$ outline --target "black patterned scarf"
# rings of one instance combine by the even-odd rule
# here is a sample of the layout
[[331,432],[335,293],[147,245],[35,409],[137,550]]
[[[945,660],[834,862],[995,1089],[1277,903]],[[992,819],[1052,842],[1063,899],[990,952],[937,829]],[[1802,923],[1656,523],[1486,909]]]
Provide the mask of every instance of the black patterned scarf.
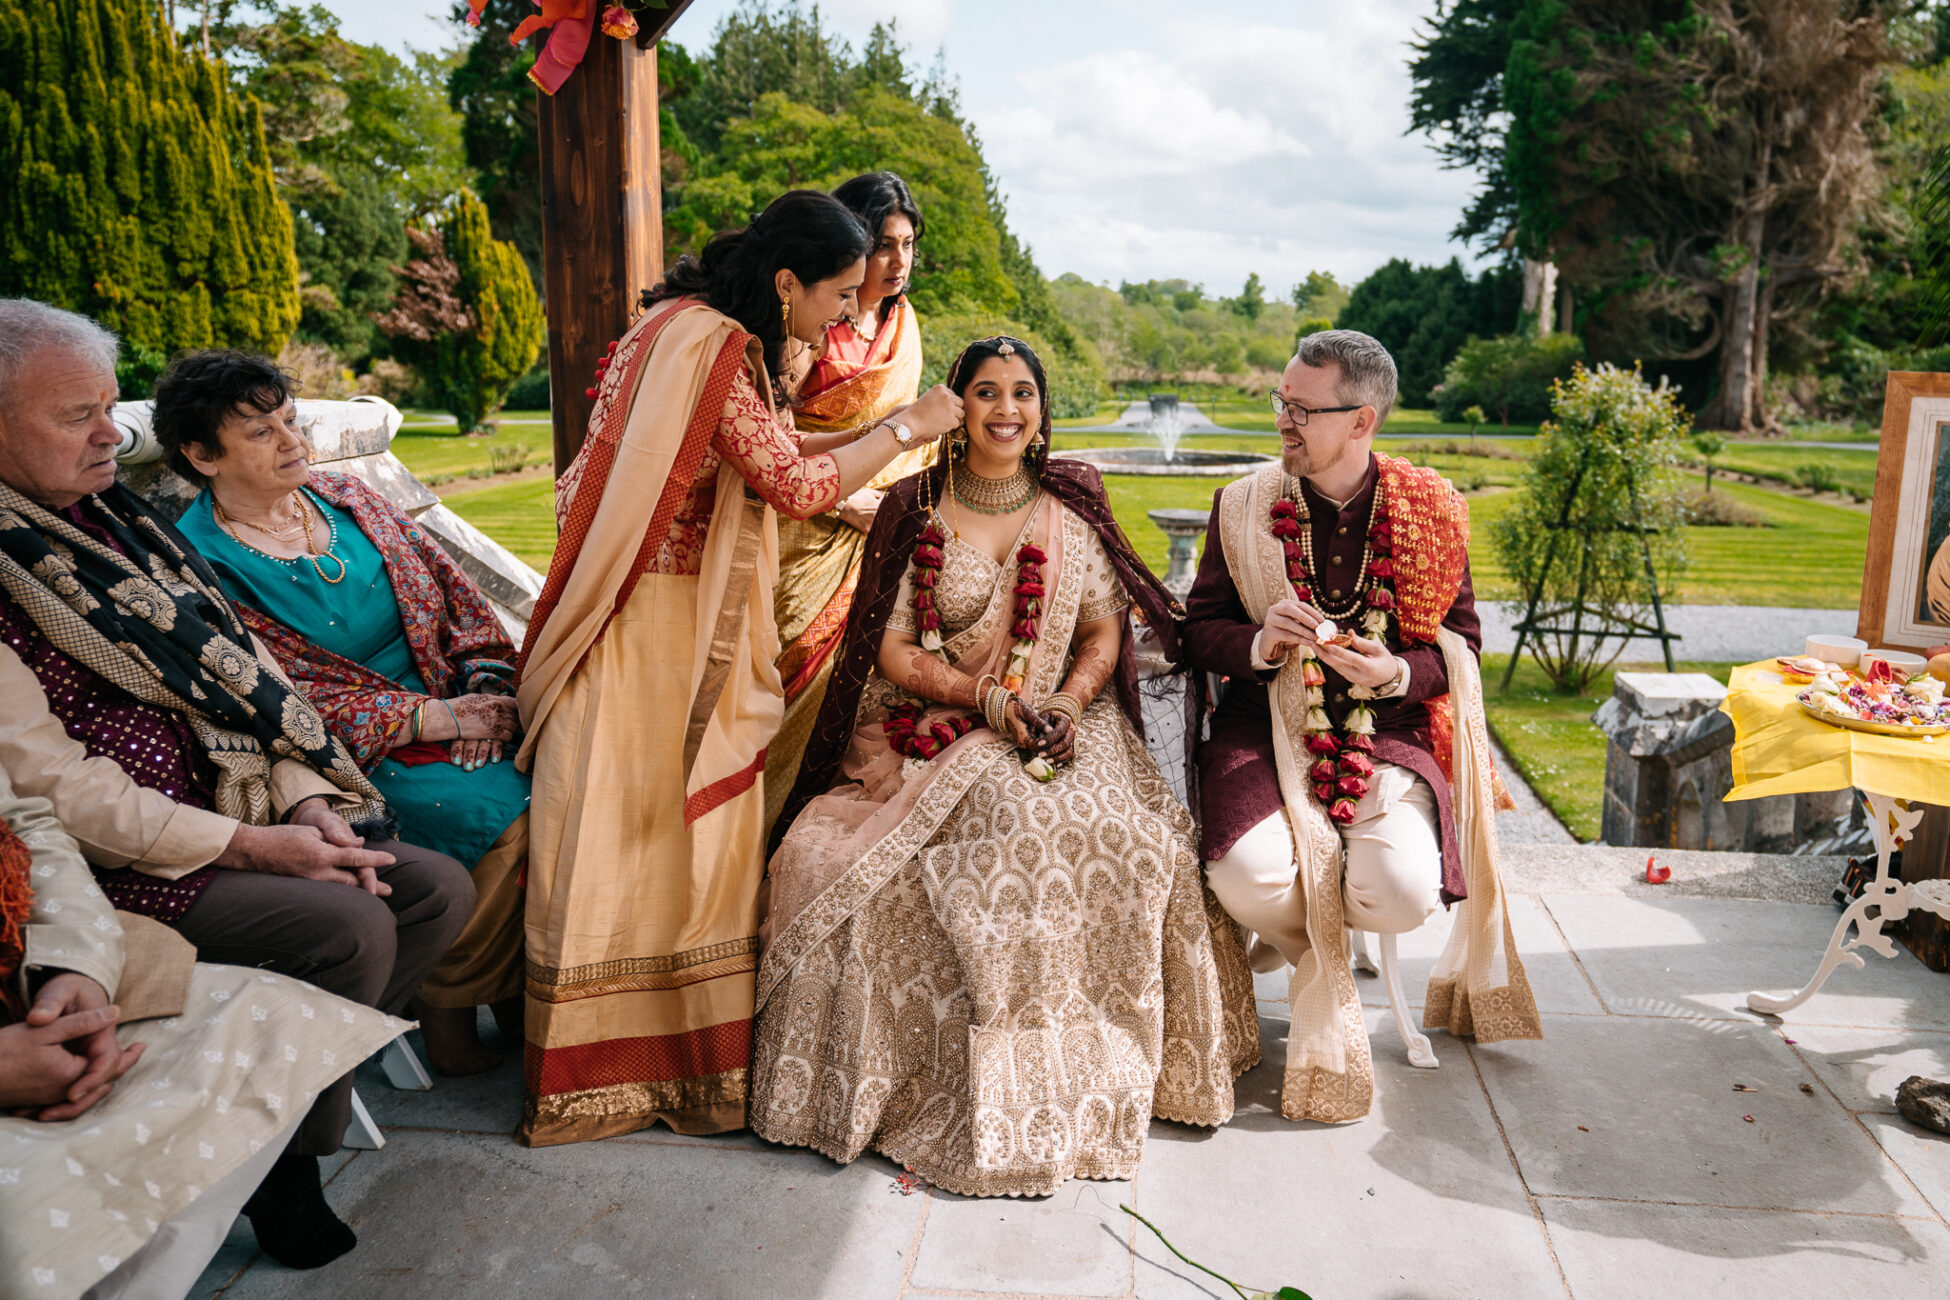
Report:
[[111,546],[64,514],[50,511],[0,483],[0,586],[57,649],[142,702],[180,714],[190,724],[217,772],[216,811],[255,826],[271,822],[270,770],[279,759],[295,758],[365,805],[345,812],[348,820],[374,825],[384,817],[384,801],[309,703],[258,659],[251,635],[221,591],[212,568],[169,523],[120,483],[87,500],[87,522],[113,541]]

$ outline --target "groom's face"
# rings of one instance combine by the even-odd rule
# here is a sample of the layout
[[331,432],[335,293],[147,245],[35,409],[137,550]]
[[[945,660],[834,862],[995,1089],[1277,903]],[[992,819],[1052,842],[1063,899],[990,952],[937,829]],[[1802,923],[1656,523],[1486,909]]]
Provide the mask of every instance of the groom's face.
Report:
[[1290,413],[1282,412],[1275,421],[1282,442],[1282,465],[1288,473],[1303,479],[1327,471],[1351,454],[1365,454],[1365,448],[1355,446],[1356,434],[1365,427],[1364,409],[1348,412],[1331,412],[1326,409],[1346,405],[1338,390],[1339,370],[1337,363],[1319,367],[1304,364],[1297,356],[1286,367],[1278,391],[1289,402],[1308,408],[1311,413],[1304,428],[1295,422]]

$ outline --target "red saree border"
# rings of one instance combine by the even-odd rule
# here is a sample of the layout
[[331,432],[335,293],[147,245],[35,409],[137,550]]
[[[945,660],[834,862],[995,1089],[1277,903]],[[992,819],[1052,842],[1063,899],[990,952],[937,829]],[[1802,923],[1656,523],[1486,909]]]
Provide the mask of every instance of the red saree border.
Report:
[[860,569],[856,563],[827,604],[794,642],[781,655],[776,665],[784,680],[784,695],[788,705],[815,680],[840,643],[856,592]]
[[768,750],[762,747],[747,767],[707,785],[686,798],[684,805],[684,824],[688,827],[718,807],[750,790],[764,769]]
[[556,1048],[541,1049],[532,1043],[525,1044],[524,1061],[531,1096],[544,1097],[634,1083],[664,1082],[705,1077],[750,1067],[753,1022],[748,1018],[673,1034],[635,1036]]

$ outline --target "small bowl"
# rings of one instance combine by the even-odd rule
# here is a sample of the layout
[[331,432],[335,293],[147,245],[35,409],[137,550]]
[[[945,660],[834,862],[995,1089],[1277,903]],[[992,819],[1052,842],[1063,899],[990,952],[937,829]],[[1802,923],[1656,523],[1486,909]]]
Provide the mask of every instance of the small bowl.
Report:
[[1889,663],[1900,680],[1924,671],[1927,661],[1923,656],[1909,652],[1891,649],[1874,649],[1864,651],[1861,657],[1865,669],[1870,661],[1881,660]]
[[1844,667],[1857,666],[1868,643],[1855,637],[1834,635],[1811,635],[1806,638],[1804,654]]

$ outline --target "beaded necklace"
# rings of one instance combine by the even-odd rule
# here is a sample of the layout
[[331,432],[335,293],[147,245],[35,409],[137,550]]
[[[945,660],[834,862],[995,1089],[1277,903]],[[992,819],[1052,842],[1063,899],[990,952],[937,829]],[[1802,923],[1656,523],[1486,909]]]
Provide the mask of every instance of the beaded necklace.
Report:
[[963,463],[957,462],[952,468],[950,480],[951,491],[956,501],[981,514],[992,516],[1010,515],[1033,501],[1038,490],[1037,480],[1026,465],[1019,463],[1015,472],[1003,479],[990,479],[977,474]]
[[[1366,607],[1361,617],[1363,631],[1372,639],[1386,639],[1390,613],[1394,608],[1391,527],[1386,513],[1381,485],[1377,483],[1360,567],[1351,603],[1335,608],[1317,599],[1312,578],[1315,568],[1309,514],[1297,483],[1288,475],[1281,494],[1270,509],[1270,532],[1281,542],[1287,576],[1296,600],[1314,605],[1331,619],[1345,619]],[[1325,706],[1325,674],[1314,645],[1299,648],[1306,713],[1302,725],[1307,751],[1314,756],[1308,774],[1311,790],[1337,824],[1350,824],[1373,775],[1374,712],[1364,702],[1349,710],[1343,733],[1338,733]]]
[[[300,558],[309,561],[320,580],[334,586],[343,580],[348,570],[345,561],[334,554],[337,540],[336,521],[322,511],[328,528],[327,546],[323,553],[319,551],[313,534],[310,513],[304,510],[302,498],[299,499],[305,544],[308,553],[300,557],[286,557],[275,555],[245,541],[238,531],[234,520],[213,497],[211,503],[216,519],[230,537],[245,548],[281,564],[295,564]],[[328,560],[338,566],[337,576],[328,576],[320,560]]]

